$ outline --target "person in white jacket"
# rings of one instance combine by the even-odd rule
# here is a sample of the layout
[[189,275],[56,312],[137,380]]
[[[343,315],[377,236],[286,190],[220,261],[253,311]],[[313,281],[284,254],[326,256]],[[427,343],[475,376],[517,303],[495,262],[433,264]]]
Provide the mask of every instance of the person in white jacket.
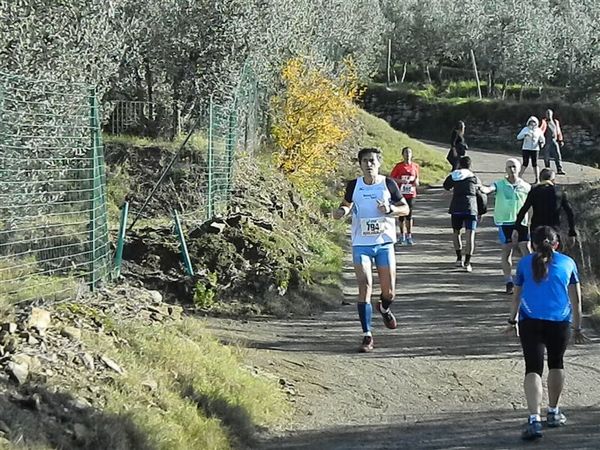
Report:
[[545,143],[544,133],[542,131],[539,126],[539,121],[536,116],[531,116],[527,122],[527,126],[522,129],[517,135],[517,139],[523,141],[522,148],[522,155],[523,161],[519,177],[522,177],[531,159],[531,163],[535,178],[534,184],[537,184],[539,180],[539,170],[537,164],[538,157],[540,149],[544,147]]

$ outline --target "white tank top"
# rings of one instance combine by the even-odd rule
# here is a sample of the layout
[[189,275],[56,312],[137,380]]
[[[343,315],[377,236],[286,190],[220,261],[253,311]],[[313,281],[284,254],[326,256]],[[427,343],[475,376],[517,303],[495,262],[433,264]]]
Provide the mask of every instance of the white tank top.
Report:
[[352,210],[352,246],[370,246],[379,244],[392,243],[396,243],[396,219],[383,213],[378,210],[378,200],[387,205],[392,205],[391,194],[387,187],[385,176],[378,175],[374,184],[370,185],[364,183],[363,177],[358,178],[352,196],[353,207]]

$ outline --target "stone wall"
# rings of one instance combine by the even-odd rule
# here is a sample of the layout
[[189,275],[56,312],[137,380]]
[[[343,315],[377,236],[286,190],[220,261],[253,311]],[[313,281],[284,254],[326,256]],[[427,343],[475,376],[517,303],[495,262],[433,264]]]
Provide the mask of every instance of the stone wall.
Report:
[[369,90],[365,99],[365,110],[385,120],[397,129],[419,138],[449,142],[451,132],[458,120],[464,120],[467,126],[467,142],[472,146],[520,153],[520,143],[515,137],[531,114],[542,117],[547,108],[554,108],[556,116],[561,122],[565,143],[563,158],[569,160],[594,165],[600,165],[600,111],[553,103],[530,102],[532,103],[486,102],[471,101],[460,104],[448,102],[428,102],[410,93],[392,92],[380,90]]

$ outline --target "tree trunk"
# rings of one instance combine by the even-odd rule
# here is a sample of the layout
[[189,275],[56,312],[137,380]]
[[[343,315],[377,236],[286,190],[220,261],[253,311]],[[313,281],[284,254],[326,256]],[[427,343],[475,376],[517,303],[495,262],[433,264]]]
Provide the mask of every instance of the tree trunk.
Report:
[[505,100],[506,96],[506,93],[509,81],[510,80],[506,79],[505,80],[502,92],[502,100]]
[[180,119],[179,102],[180,104],[180,91],[181,79],[178,73],[175,77],[172,84],[172,127],[170,135],[172,141],[177,135],[180,125],[179,121]]
[[388,45],[387,64],[387,78],[386,87],[388,87],[389,89],[391,77],[391,39],[388,39]]
[[148,58],[144,58],[145,72],[145,78],[147,89],[147,100],[149,104],[148,114],[148,118],[150,121],[154,121],[154,112],[153,79],[153,74],[150,66],[150,62]]
[[479,99],[482,99],[481,85],[477,68],[475,56],[473,50],[471,49],[470,51],[473,67],[474,72],[476,80],[477,86],[478,95]]
[[406,77],[407,71],[407,62],[404,62],[403,69],[403,71],[401,79],[401,83],[404,83]]
[[428,63],[425,67],[425,72],[427,76],[428,83],[431,85],[432,84],[432,80],[429,68],[429,67]]

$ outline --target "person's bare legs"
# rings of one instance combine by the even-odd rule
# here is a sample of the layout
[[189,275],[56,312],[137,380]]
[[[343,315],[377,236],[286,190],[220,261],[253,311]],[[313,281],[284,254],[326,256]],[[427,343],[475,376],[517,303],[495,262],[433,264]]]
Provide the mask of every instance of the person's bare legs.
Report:
[[461,235],[461,230],[453,230],[453,244],[455,251],[462,251],[462,244]]
[[547,379],[549,406],[552,408],[556,408],[558,404],[563,388],[565,379],[565,374],[564,369],[550,369]]
[[512,256],[514,245],[511,241],[510,243],[503,244],[501,254],[501,265],[503,274],[505,278],[505,282],[512,281]]
[[531,253],[532,252],[531,247],[531,243],[528,241],[518,242],[518,247],[521,254],[521,256],[525,256]]
[[527,405],[530,415],[540,415],[541,411],[541,406],[543,394],[542,379],[540,375],[534,372],[526,374],[524,381],[524,389],[526,397]]
[[475,237],[476,231],[474,230],[466,230],[466,254],[469,255],[473,255],[475,248]]
[[372,276],[372,268],[370,259],[366,258],[363,258],[361,264],[354,264],[354,269],[357,281],[359,294],[358,295],[358,303],[371,303],[372,287],[373,283]]

